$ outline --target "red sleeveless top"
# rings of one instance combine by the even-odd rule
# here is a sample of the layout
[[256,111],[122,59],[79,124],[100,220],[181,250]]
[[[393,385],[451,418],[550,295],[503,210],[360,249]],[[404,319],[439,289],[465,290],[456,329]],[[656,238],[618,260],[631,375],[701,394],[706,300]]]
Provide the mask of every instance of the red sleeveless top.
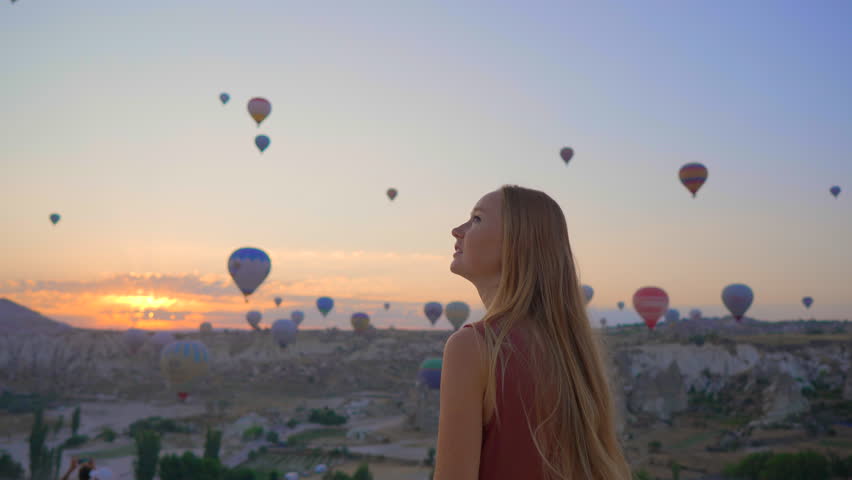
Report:
[[[502,361],[498,361],[496,371],[496,408],[500,416],[499,423],[494,413],[483,427],[479,472],[479,480],[544,480],[542,458],[534,444],[527,417],[533,420],[534,387],[528,361],[528,349],[519,329],[515,327],[503,342],[509,342],[514,348],[505,363],[505,371],[502,366]],[[464,327],[474,327],[483,336],[485,327],[480,321]]]

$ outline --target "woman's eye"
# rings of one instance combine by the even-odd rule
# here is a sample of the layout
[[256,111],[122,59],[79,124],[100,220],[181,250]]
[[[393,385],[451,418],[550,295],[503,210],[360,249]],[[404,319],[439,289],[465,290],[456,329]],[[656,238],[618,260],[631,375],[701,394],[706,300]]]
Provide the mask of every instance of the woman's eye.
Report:
[[479,216],[475,216],[474,215],[473,220],[479,222],[477,221],[481,221],[481,218]]

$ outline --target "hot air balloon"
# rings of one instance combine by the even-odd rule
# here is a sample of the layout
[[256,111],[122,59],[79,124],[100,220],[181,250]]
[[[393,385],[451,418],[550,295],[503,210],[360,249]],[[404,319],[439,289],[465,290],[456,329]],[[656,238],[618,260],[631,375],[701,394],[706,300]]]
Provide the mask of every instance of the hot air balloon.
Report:
[[621,301],[620,300],[617,304],[619,310],[623,310],[625,305],[625,302]]
[[262,154],[270,144],[270,138],[266,135],[257,135],[255,139],[255,145]]
[[303,322],[305,315],[303,311],[298,310],[291,312],[291,319],[298,327]]
[[802,299],[802,303],[804,304],[807,309],[809,309],[813,302],[813,298],[809,296],[807,296]]
[[650,330],[653,330],[660,317],[664,315],[668,308],[669,300],[667,293],[663,289],[656,287],[644,287],[637,290],[633,297],[633,304],[635,309],[643,319]]
[[470,307],[465,302],[455,301],[454,302],[448,303],[446,307],[446,317],[452,325],[455,330],[458,330],[465,322],[469,316],[470,312]]
[[437,321],[443,313],[443,308],[441,304],[437,302],[429,302],[424,305],[424,312],[427,317],[433,327]]
[[384,303],[384,308],[386,311],[389,310],[390,306],[390,303]]
[[251,99],[248,103],[248,110],[251,116],[257,123],[258,127],[259,127],[261,123],[271,112],[271,105],[269,101],[263,98],[257,97]]
[[202,323],[201,323],[199,328],[201,333],[204,334],[209,334],[213,332],[212,324],[208,322],[204,322]]
[[722,301],[737,321],[740,322],[742,318],[751,305],[753,301],[754,296],[751,288],[743,284],[731,284],[724,288],[722,292]]
[[230,98],[229,94],[222,92],[219,97],[222,104],[227,104]]
[[393,201],[396,197],[398,193],[398,191],[394,188],[389,188],[386,193],[390,200]]
[[299,476],[298,472],[289,472],[285,474],[284,479],[285,480],[299,480],[300,476]]
[[351,315],[351,322],[354,332],[361,334],[366,333],[369,327],[370,317],[365,313],[361,312],[357,312]]
[[262,315],[260,311],[254,310],[247,312],[246,319],[249,325],[255,330],[260,330],[259,325],[262,319]]
[[560,155],[565,164],[567,165],[572,158],[574,154],[574,152],[572,148],[568,147],[565,147],[560,150]]
[[839,186],[833,186],[830,189],[830,193],[834,196],[836,199],[841,192],[841,187]]
[[179,398],[184,400],[197,381],[207,374],[209,367],[209,354],[204,344],[198,341],[176,341],[164,347],[160,356],[160,365],[162,373],[173,389],[177,391]]
[[697,309],[694,309],[690,311],[689,318],[694,321],[698,321],[702,319],[702,314],[701,310]]
[[603,317],[600,319],[600,323],[602,328],[606,328],[607,320],[605,317]]
[[594,295],[594,289],[591,287],[587,285],[582,286],[585,302],[587,304],[590,302]]
[[327,466],[324,464],[318,464],[314,469],[314,473],[321,474],[321,473],[325,473],[327,470]]
[[267,254],[261,250],[255,248],[245,247],[237,250],[232,253],[228,262],[228,270],[234,281],[244,296],[247,304],[248,300],[248,295],[252,294],[262,283],[268,275],[271,269],[271,262]]
[[280,347],[284,348],[289,344],[295,341],[298,328],[296,324],[291,319],[279,319],[273,323],[271,330],[273,337]]
[[140,348],[144,345],[148,338],[147,333],[142,330],[134,328],[131,328],[124,333],[122,338],[129,351],[134,354],[140,350]]
[[669,323],[673,323],[678,321],[680,318],[680,312],[676,309],[670,309],[666,312],[665,317],[665,321]]
[[681,167],[679,174],[682,183],[692,194],[694,199],[697,192],[702,186],[705,183],[708,176],[708,171],[706,167],[699,163],[689,163]]
[[318,309],[325,318],[328,313],[333,309],[334,303],[333,299],[329,297],[319,297],[316,303]]
[[157,331],[150,339],[150,343],[157,348],[161,350],[165,346],[176,341],[175,337],[171,332],[165,331]]
[[282,297],[279,296],[274,298],[274,301],[276,305],[276,307],[280,307],[281,304],[283,300]]
[[56,225],[59,221],[61,217],[59,214],[55,213],[54,213],[50,215],[49,218],[53,225]]
[[426,358],[421,364],[418,373],[418,381],[432,389],[440,389],[440,384],[442,364],[442,359],[438,357]]

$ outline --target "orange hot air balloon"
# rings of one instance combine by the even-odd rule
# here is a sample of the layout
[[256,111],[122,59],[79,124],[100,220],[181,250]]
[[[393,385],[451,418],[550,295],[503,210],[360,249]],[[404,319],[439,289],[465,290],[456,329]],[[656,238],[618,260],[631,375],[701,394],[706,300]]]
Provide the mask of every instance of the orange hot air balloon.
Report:
[[633,303],[636,310],[643,319],[650,330],[653,330],[657,322],[668,310],[669,300],[667,293],[663,289],[656,287],[644,287],[637,290],[633,297]]
[[251,116],[257,123],[258,127],[259,127],[261,123],[271,112],[271,105],[269,101],[264,98],[257,97],[251,99],[248,103],[248,110]]
[[683,184],[692,194],[694,199],[697,192],[703,185],[706,181],[708,176],[708,170],[703,164],[697,163],[689,163],[681,167],[679,174],[680,179]]

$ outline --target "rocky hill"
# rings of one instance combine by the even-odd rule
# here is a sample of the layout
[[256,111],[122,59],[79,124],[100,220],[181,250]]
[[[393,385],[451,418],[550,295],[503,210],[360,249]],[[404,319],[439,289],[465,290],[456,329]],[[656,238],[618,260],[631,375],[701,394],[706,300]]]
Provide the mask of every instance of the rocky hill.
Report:
[[[650,336],[648,332],[611,329],[606,335],[618,399],[629,422],[668,420],[702,401],[722,402],[726,409],[768,422],[809,409],[808,393],[817,390],[832,391],[852,401],[852,342],[846,333],[793,343],[757,341],[748,343],[732,338],[711,336],[699,341],[680,338],[673,327]],[[368,336],[355,336],[351,331],[300,331],[296,342],[285,349],[277,347],[268,332],[241,331],[181,334],[177,337],[203,340],[212,355],[210,376],[198,386],[198,395],[237,390],[300,396],[330,396],[365,390],[389,392],[412,398],[418,365],[425,357],[440,356],[449,332],[433,331],[375,330]],[[120,332],[78,330],[56,326],[25,329],[7,327],[28,317],[36,325],[55,325],[52,321],[26,309],[15,309],[7,302],[2,304],[7,310],[31,313],[29,317],[19,313],[11,322],[0,316],[7,333],[0,337],[0,382],[19,391],[74,393],[100,393],[135,399],[170,395],[159,370],[158,349],[149,344],[132,356],[123,343]]]

